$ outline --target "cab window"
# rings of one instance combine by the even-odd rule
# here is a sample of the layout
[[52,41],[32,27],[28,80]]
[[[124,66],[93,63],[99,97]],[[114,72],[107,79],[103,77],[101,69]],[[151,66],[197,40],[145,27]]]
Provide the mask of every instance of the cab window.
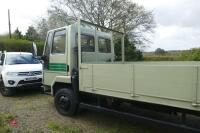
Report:
[[82,52],[95,52],[95,45],[94,36],[89,35],[81,34],[81,48]]
[[44,54],[45,56],[49,56],[50,55],[50,51],[52,40],[53,33],[51,32],[49,32],[48,35],[46,42]]
[[64,54],[65,52],[66,37],[66,30],[61,30],[63,31],[56,31],[54,34],[54,36],[52,48],[52,54],[58,53],[59,54]]
[[98,40],[98,48],[100,53],[111,53],[111,40],[106,38],[99,37]]

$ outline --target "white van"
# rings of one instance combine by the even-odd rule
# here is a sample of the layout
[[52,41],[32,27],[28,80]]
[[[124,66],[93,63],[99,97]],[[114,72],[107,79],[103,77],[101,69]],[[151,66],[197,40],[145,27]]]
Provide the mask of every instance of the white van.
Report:
[[28,88],[33,87],[40,87],[42,84],[42,65],[38,59],[34,58],[33,54],[32,53],[24,52],[3,52],[5,53],[1,53],[0,64],[0,91],[3,96],[12,96],[16,90],[17,88],[28,87]]

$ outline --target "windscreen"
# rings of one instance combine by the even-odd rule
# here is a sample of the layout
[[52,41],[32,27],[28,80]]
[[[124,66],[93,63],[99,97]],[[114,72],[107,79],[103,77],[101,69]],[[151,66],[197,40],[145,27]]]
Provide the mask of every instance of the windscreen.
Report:
[[6,65],[10,65],[25,64],[38,64],[41,62],[39,60],[33,57],[33,55],[29,54],[8,54],[6,58],[6,63],[5,61]]

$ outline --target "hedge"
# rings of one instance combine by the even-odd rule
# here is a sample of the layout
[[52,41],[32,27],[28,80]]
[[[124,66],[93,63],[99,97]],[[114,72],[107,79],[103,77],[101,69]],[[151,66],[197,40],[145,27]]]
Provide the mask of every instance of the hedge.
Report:
[[[7,38],[9,37],[0,36],[0,51],[4,51],[5,50],[9,52],[31,52],[32,50],[32,42],[27,40],[20,39],[16,39],[12,38],[13,39]],[[43,50],[44,42],[38,41],[34,43],[38,44],[37,45],[38,53],[38,55],[42,55]]]
[[169,55],[165,55],[161,56],[163,55],[157,56],[159,55],[154,55],[144,56],[144,60],[147,61],[200,61],[200,48],[193,48],[195,49],[181,51],[176,53],[177,54],[170,55],[170,52]]
[[143,61],[173,61],[178,60],[174,57],[170,56],[146,56],[142,58],[145,60]]

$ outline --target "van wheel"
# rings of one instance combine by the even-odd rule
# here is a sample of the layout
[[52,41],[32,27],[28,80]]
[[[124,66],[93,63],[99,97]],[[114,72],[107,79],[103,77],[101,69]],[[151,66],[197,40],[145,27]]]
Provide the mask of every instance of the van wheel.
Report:
[[14,88],[10,89],[5,87],[3,82],[1,82],[0,85],[0,91],[3,96],[10,97],[8,96],[13,96],[15,92]]
[[65,116],[71,116],[75,115],[76,111],[77,111],[78,103],[77,97],[75,95],[71,90],[67,89],[61,89],[57,91],[55,95],[54,101],[55,105],[56,108],[59,113]]

